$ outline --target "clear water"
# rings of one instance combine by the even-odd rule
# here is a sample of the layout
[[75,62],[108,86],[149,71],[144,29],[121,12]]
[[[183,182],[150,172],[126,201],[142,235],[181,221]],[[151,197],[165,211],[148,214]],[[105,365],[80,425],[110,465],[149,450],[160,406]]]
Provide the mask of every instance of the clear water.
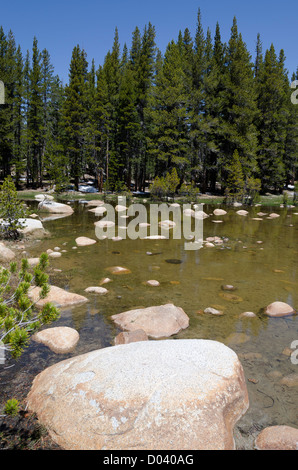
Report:
[[[35,257],[44,251],[57,246],[66,251],[61,258],[51,260],[50,283],[88,297],[89,303],[75,308],[63,310],[61,317],[55,326],[71,326],[80,332],[80,340],[72,356],[112,345],[115,337],[119,331],[110,318],[114,314],[135,308],[171,303],[183,308],[190,319],[190,327],[180,333],[172,339],[192,338],[216,340],[225,343],[238,354],[245,372],[250,401],[250,409],[238,423],[235,432],[237,448],[252,448],[254,436],[264,427],[277,424],[298,427],[298,387],[290,387],[280,384],[281,377],[298,372],[298,368],[283,351],[298,339],[298,316],[274,319],[263,316],[262,309],[272,302],[279,300],[298,308],[298,220],[297,209],[251,208],[247,217],[238,216],[234,208],[228,209],[228,214],[220,217],[210,217],[204,220],[204,238],[214,236],[225,238],[224,245],[193,251],[184,251],[184,240],[124,240],[116,242],[109,240],[98,241],[95,245],[76,248],[75,239],[80,236],[95,238],[94,222],[99,219],[85,205],[76,202],[72,204],[76,212],[72,216],[43,222],[44,226],[50,233],[50,237],[26,246],[28,256]],[[27,371],[27,380],[49,365],[71,355],[59,356],[55,355],[42,346],[32,343],[14,370],[14,383],[20,383]],[[86,287],[99,285],[101,278],[109,277],[113,281],[105,286],[110,292],[105,296],[84,293]],[[231,293],[239,297],[236,302],[223,298],[223,284],[230,284],[237,288]],[[113,275],[106,269],[113,266],[127,267],[132,273],[125,275]],[[262,221],[252,220],[261,211],[269,213],[278,212],[281,218],[269,220],[264,216]],[[225,314],[219,317],[201,312],[208,307],[215,307]],[[160,281],[160,287],[149,287],[144,283],[152,278]],[[254,312],[258,318],[239,318],[240,313],[248,311]],[[206,205],[203,210],[210,215],[215,207]],[[211,222],[219,219],[224,221],[218,224]],[[234,333],[243,333],[241,338]],[[165,260],[179,260],[170,263]]]

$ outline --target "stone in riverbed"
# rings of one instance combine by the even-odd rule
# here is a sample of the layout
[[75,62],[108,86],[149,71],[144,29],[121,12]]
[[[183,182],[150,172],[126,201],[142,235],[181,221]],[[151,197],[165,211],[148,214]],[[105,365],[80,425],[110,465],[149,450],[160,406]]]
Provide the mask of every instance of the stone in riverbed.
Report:
[[154,287],[159,287],[160,285],[160,283],[156,280],[149,280],[147,282],[146,280],[146,284],[149,286]]
[[291,306],[283,302],[276,301],[278,302],[274,302],[268,306],[267,307],[264,312],[267,316],[274,317],[280,317],[293,315],[297,312]]
[[58,214],[67,214],[71,215],[74,211],[73,210],[69,205],[55,202],[51,201],[44,201],[46,202],[41,202],[38,206],[38,210],[41,212],[48,212]]
[[255,318],[257,317],[255,313],[253,312],[245,312],[241,313],[239,317],[242,318]]
[[154,339],[168,337],[178,333],[183,329],[186,329],[189,325],[189,319],[183,310],[183,309],[172,304],[168,304],[160,306],[156,306],[128,311],[111,316],[112,320],[120,327],[124,330],[133,331],[137,329],[143,329],[149,337],[156,338]]
[[105,204],[106,203],[102,200],[90,200],[92,201],[88,201],[87,204],[89,206],[94,207],[92,206],[99,207]]
[[298,450],[298,429],[289,426],[281,425],[279,426],[271,426],[264,429],[257,437],[255,441],[255,448],[258,450]]
[[249,213],[245,210],[240,210],[236,212],[238,215],[243,216],[247,216],[248,214]]
[[81,236],[83,237],[79,237],[75,240],[77,245],[80,246],[87,246],[92,245],[96,243],[96,240],[88,238],[89,237],[85,237]]
[[130,274],[131,272],[130,270],[124,267],[118,266],[114,266],[112,267],[106,268],[111,274],[118,275],[126,274]]
[[38,300],[40,295],[41,287],[34,287],[29,290],[28,294],[29,298],[35,302],[37,301],[36,306],[39,308],[43,308],[44,305],[49,302],[54,304],[59,308],[67,307],[72,306],[83,303],[89,301],[86,297],[73,293],[71,293],[65,290],[55,286],[50,286],[50,290],[46,298]]
[[222,292],[218,294],[220,295],[219,296],[223,298],[223,299],[234,303],[238,303],[243,301],[243,299],[241,297],[234,294],[232,294],[228,292]]
[[65,354],[73,351],[77,344],[79,340],[79,333],[72,328],[66,327],[53,327],[55,328],[50,328],[40,331],[33,335],[32,339],[37,342],[43,344],[57,354]]
[[213,212],[213,214],[217,216],[226,215],[227,213],[225,210],[221,209],[215,209]]
[[101,349],[63,361],[48,368],[35,378],[30,392],[27,398],[28,410],[37,414],[39,422],[46,427],[56,443],[66,450],[168,450],[231,450],[235,448],[233,433],[234,425],[247,410],[249,404],[243,369],[237,355],[229,348],[218,342],[205,340],[144,341]]
[[87,293],[95,293],[100,295],[104,295],[108,293],[108,290],[102,287],[91,286],[91,287],[86,288],[85,291]]
[[298,373],[292,373],[282,378],[280,382],[282,385],[286,385],[288,387],[298,387]]
[[204,313],[208,314],[206,313],[219,316],[221,316],[223,315],[223,312],[211,307],[205,308]]
[[118,345],[125,344],[134,343],[132,342],[148,341],[148,337],[144,330],[140,329],[138,330],[127,332],[122,332],[116,336],[115,340],[114,341],[116,346]]

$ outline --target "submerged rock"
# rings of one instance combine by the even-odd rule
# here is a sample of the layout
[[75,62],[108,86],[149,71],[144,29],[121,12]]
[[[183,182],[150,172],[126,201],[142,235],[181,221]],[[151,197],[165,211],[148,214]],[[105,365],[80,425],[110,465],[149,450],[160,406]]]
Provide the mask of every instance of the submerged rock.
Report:
[[145,341],[105,348],[63,361],[48,368],[35,378],[27,400],[28,410],[37,414],[39,422],[46,427],[53,440],[66,450],[230,450],[235,448],[233,433],[234,425],[247,410],[249,404],[243,369],[237,355],[229,348],[218,342],[202,340]]
[[173,264],[182,264],[183,262],[182,260],[178,259],[169,259],[165,260],[166,263]]
[[243,300],[241,297],[234,294],[232,294],[228,292],[222,292],[218,294],[220,295],[219,296],[228,301],[236,303],[244,301]]
[[126,274],[130,274],[131,272],[130,270],[124,267],[118,266],[114,266],[112,267],[106,268],[107,270],[113,274],[119,275]]
[[176,334],[183,329],[186,329],[189,325],[189,319],[183,309],[172,304],[167,304],[160,306],[156,306],[128,311],[114,315],[111,318],[116,324],[124,330],[133,331],[137,329],[143,329],[147,335],[155,339],[160,338],[168,337]]

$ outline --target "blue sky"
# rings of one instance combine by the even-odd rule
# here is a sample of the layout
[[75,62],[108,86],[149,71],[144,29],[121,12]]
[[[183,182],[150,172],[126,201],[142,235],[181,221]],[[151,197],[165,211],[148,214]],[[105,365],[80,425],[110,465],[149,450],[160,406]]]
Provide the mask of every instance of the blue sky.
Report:
[[0,8],[0,22],[6,34],[10,28],[15,36],[17,44],[21,45],[23,53],[32,48],[33,36],[37,37],[40,50],[47,48],[51,56],[55,71],[65,83],[68,79],[68,70],[73,47],[78,44],[85,49],[89,63],[94,57],[96,66],[103,63],[105,55],[112,47],[115,29],[117,25],[121,47],[126,43],[130,48],[132,32],[137,25],[142,32],[145,25],[150,21],[156,27],[156,43],[163,53],[169,41],[177,38],[179,30],[189,29],[194,38],[196,29],[197,13],[201,8],[203,28],[210,27],[213,36],[217,20],[219,22],[223,41],[228,41],[233,18],[236,15],[239,29],[253,57],[255,53],[256,35],[260,32],[264,51],[273,43],[277,51],[283,48],[287,57],[286,65],[291,75],[297,69],[298,63],[297,21],[298,7],[297,0],[251,0],[247,1],[235,0],[222,1],[218,0],[151,0],[145,2],[141,0],[51,0],[51,2],[39,1],[10,0],[3,2]]

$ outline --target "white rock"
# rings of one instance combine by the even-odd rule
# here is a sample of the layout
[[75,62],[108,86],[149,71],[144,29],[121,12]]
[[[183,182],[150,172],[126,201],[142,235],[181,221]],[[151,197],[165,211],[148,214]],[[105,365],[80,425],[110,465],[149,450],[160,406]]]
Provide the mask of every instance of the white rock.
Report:
[[85,290],[86,293],[95,293],[100,295],[104,295],[108,293],[108,290],[102,287],[98,287],[94,286],[96,287],[89,287],[86,289]]
[[97,243],[96,240],[88,238],[89,237],[78,237],[75,241],[78,246],[87,246],[92,245],[96,243]]
[[40,424],[45,426],[56,443],[66,450],[177,450],[231,450],[235,448],[233,433],[234,425],[247,410],[249,405],[247,390],[242,366],[235,352],[218,342],[205,340],[167,340],[163,341],[140,341],[98,350],[60,362],[46,369],[35,378],[27,399],[28,411],[36,413]]
[[227,213],[225,210],[221,209],[215,209],[213,212],[213,214],[217,216],[217,215],[221,216],[219,215],[226,215]]
[[145,283],[148,285],[152,287],[159,287],[160,285],[160,283],[156,280],[149,280]]
[[42,212],[48,212],[56,214],[71,214],[74,212],[73,210],[69,205],[55,202],[53,201],[43,201],[45,202],[41,202],[38,206],[39,211]]
[[125,212],[128,208],[125,206],[121,205],[117,205],[115,208],[116,212]]
[[243,216],[247,216],[248,215],[248,211],[244,210],[240,210],[236,212],[238,215]]

